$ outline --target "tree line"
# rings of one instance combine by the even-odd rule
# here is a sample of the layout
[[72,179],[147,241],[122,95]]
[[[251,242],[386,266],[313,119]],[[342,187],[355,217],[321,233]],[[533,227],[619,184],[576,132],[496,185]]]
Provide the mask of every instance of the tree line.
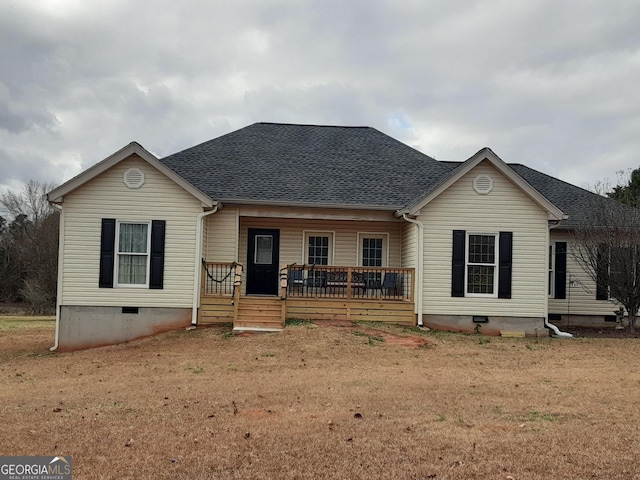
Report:
[[56,297],[58,248],[59,212],[47,202],[46,193],[55,187],[51,184],[43,183],[31,180],[20,192],[8,191],[0,196],[0,302],[24,303],[29,306],[33,313],[51,313],[55,309]]

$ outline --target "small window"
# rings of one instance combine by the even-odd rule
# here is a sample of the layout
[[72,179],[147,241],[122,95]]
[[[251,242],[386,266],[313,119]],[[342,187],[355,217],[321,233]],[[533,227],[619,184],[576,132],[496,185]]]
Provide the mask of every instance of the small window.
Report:
[[149,258],[149,223],[129,223],[121,222],[118,224],[117,243],[117,249],[116,276],[118,285],[141,286],[148,286]]
[[467,293],[481,295],[495,295],[496,275],[496,235],[487,235],[469,234],[467,241]]
[[256,235],[255,244],[255,264],[264,264],[268,265],[272,264],[273,252],[273,235]]

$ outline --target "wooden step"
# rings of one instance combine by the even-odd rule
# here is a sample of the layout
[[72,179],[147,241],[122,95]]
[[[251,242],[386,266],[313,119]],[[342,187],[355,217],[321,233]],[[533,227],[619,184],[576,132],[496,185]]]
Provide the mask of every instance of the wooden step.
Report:
[[282,317],[283,301],[278,297],[242,296],[239,300],[236,318],[234,322],[234,329],[242,329],[246,331],[253,329],[258,329],[261,331],[278,331],[284,328],[283,315]]
[[233,334],[250,333],[274,333],[281,332],[284,330],[281,328],[259,327],[234,327],[232,331]]

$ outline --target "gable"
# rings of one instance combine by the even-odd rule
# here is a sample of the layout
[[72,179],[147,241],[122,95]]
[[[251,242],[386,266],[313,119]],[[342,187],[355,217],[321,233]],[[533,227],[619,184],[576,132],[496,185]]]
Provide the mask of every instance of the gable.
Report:
[[[46,198],[53,203],[64,203],[64,197],[128,159],[135,157],[152,169],[166,177],[178,186],[201,202],[203,207],[211,207],[215,204],[213,200],[174,172],[165,166],[153,155],[135,141],[125,147],[48,193]],[[121,181],[132,189],[144,187],[144,175],[141,175],[141,169],[134,169],[124,173]]]
[[[529,198],[533,203],[546,212],[549,220],[559,221],[566,217],[562,211],[520,176],[488,148],[484,148],[469,159],[456,168],[435,187],[422,197],[413,202],[410,206],[398,212],[398,216],[404,213],[414,215],[459,182],[466,183],[473,192],[480,197],[484,195],[493,195],[492,175],[478,173],[477,167],[481,165],[485,168],[489,166],[502,178],[508,182],[522,194]],[[505,202],[510,202],[509,198],[501,198]],[[475,169],[476,173],[470,176]],[[501,205],[496,205],[499,210]]]
[[[476,165],[459,178],[451,185],[424,205],[418,214],[433,216],[435,212],[448,218],[447,222],[458,224],[460,228],[470,225],[481,226],[488,223],[493,225],[510,224],[514,220],[518,223],[523,222],[527,224],[540,224],[547,230],[547,212],[525,192],[516,185],[489,161],[483,160]],[[491,185],[490,191],[484,191],[478,186],[484,186],[487,180]]]

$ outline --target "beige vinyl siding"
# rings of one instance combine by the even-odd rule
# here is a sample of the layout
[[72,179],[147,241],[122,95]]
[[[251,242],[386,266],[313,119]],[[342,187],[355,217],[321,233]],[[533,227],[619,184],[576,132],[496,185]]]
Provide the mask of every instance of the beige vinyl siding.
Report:
[[[66,196],[63,205],[65,216],[63,282],[61,305],[89,306],[192,307],[196,220],[197,216],[202,210],[202,206],[195,198],[139,157],[134,154]],[[156,290],[130,287],[98,288],[100,250],[101,218],[114,218],[119,221],[149,222],[153,220],[166,220],[165,244],[164,288]],[[140,189],[129,189],[123,183],[123,174],[129,168],[139,168],[145,174],[145,183]]]
[[205,224],[207,228],[206,235],[206,248],[203,250],[206,260],[210,262],[233,262],[238,260],[238,214],[237,207],[233,206],[225,206],[214,214],[205,217]]
[[246,265],[247,257],[247,238],[248,228],[267,228],[280,230],[280,264],[304,263],[305,259],[304,232],[332,232],[334,237],[333,265],[353,266],[361,264],[357,255],[358,247],[358,233],[372,233],[389,234],[389,259],[388,266],[401,266],[401,245],[402,226],[401,222],[390,222],[315,220],[286,218],[272,218],[240,217],[240,262]]
[[560,232],[551,230],[550,242],[567,242],[567,259],[566,298],[562,299],[549,298],[549,305],[548,310],[551,314],[574,315],[613,315],[613,311],[618,308],[618,304],[610,301],[600,300],[596,300],[596,290],[595,283],[592,279],[577,262],[574,255],[574,248],[569,232]]
[[[545,317],[547,313],[547,273],[548,225],[546,212],[485,160],[422,209],[419,219],[425,223],[424,253],[425,257],[424,282],[424,313],[439,315],[471,315]],[[513,232],[512,299],[502,299],[491,297],[451,297],[452,263],[452,230],[464,230],[468,233],[497,235],[501,232]],[[480,174],[491,175],[494,184],[492,192],[487,195],[476,194],[472,187],[473,178]]]
[[415,268],[416,264],[416,249],[417,245],[416,241],[417,235],[417,225],[405,221],[402,228],[402,251],[401,266],[404,268]]

